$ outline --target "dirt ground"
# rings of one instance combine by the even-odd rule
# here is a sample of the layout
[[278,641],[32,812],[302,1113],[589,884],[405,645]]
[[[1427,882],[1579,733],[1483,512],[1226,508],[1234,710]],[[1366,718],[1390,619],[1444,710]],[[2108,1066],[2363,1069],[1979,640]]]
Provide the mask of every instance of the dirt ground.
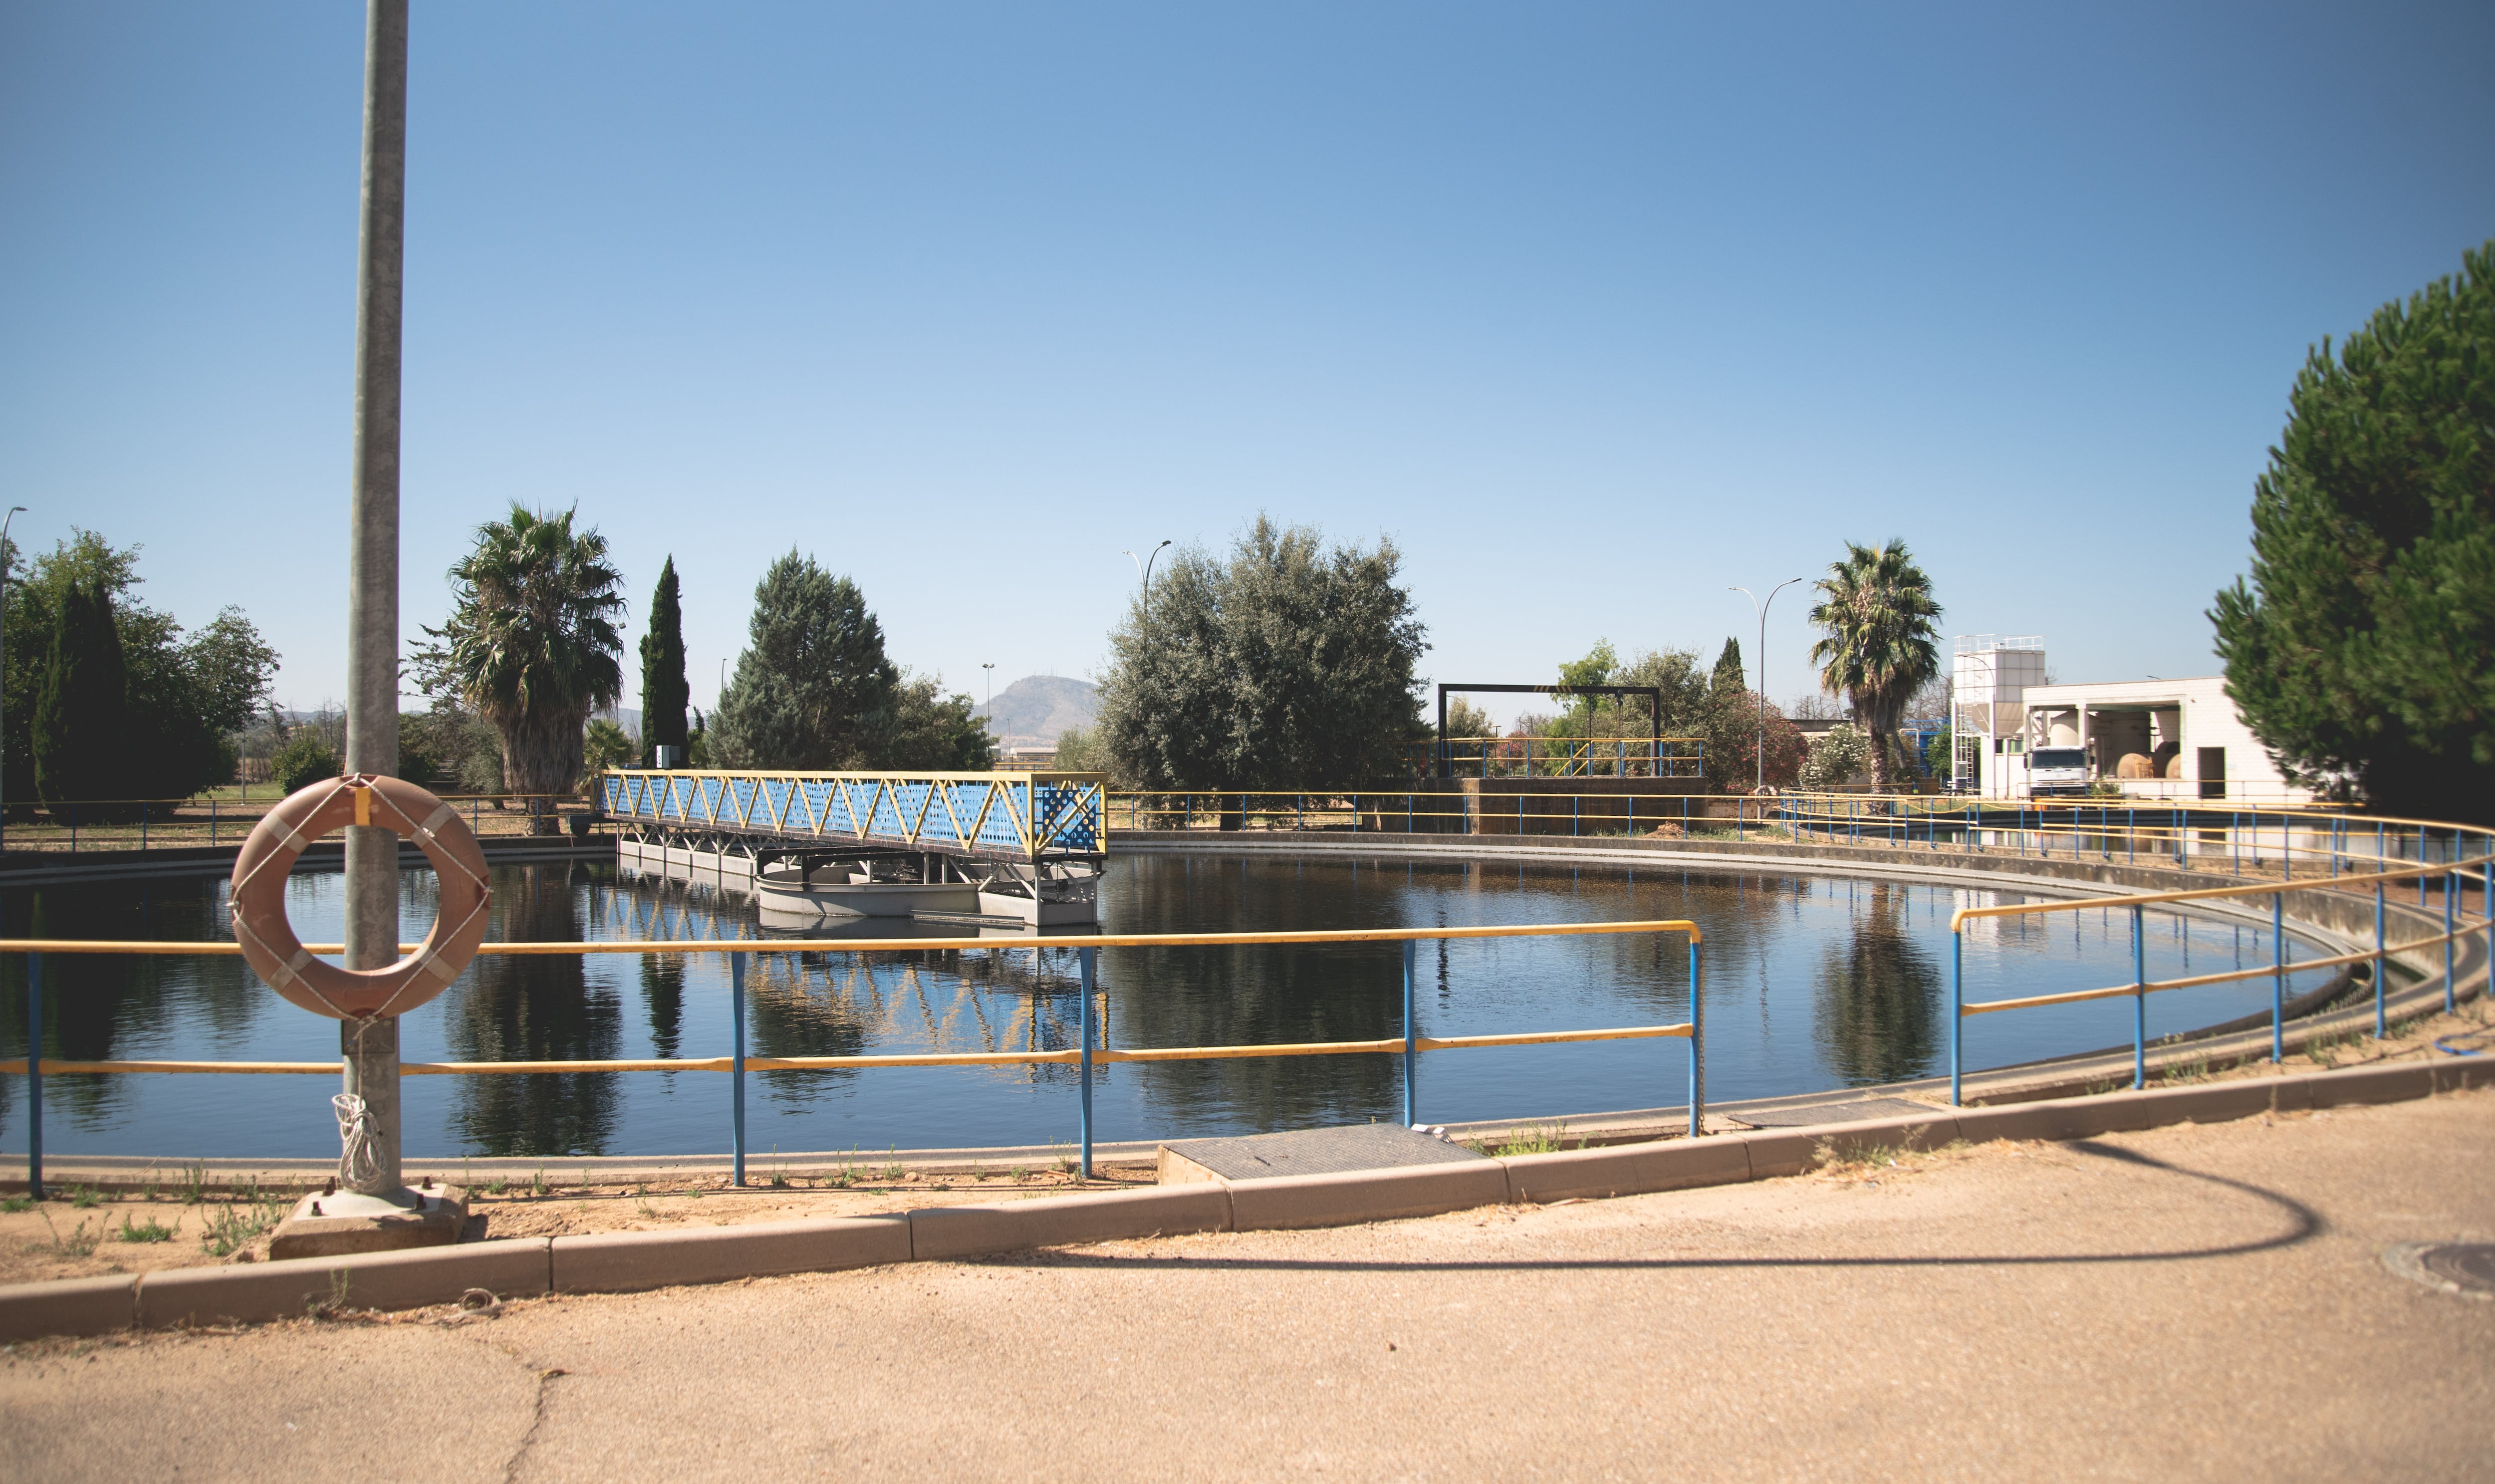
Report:
[[[1002,1167],[978,1173],[924,1173],[902,1164],[868,1161],[829,1175],[786,1172],[768,1159],[749,1161],[749,1188],[737,1190],[721,1180],[598,1184],[552,1158],[530,1179],[471,1186],[468,1239],[656,1229],[682,1225],[726,1225],[814,1216],[868,1215],[952,1203],[1020,1198],[1153,1184],[1152,1165],[1100,1166],[1090,1183],[1076,1179],[1067,1163]],[[229,1192],[200,1189],[178,1165],[151,1188],[126,1193],[56,1186],[51,1199],[37,1204],[17,1195],[0,1201],[0,1283],[266,1259],[268,1234],[300,1191]],[[2471,1003],[2452,1016],[2435,1015],[2393,1023],[2387,1041],[2352,1035],[2288,1058],[2287,1074],[2442,1056],[2434,1040],[2494,1048],[2495,1010]],[[1481,1142],[1486,1154],[1575,1147],[1565,1124],[1522,1124],[1504,1138]],[[2185,1063],[2152,1078],[2152,1085],[2169,1086],[2276,1075],[2266,1062],[2221,1068]],[[411,1166],[408,1174],[458,1181],[461,1173],[447,1161],[437,1168]],[[1738,1118],[1710,1118],[1710,1128],[1743,1128]]]
[[1217,1233],[624,1295],[546,1298],[466,1315],[449,1310],[17,1345],[0,1353],[0,1477],[334,1478],[342,1438],[389,1438],[393,1468],[444,1479],[920,1477],[1136,1479],[1263,1477],[1819,1479],[2480,1479],[2495,1475],[2495,1303],[2434,1291],[2390,1272],[2382,1253],[2397,1242],[2495,1240],[2495,1092],[2044,1144],[1996,1144],[1855,1161],[1788,1180],[1314,1231]]

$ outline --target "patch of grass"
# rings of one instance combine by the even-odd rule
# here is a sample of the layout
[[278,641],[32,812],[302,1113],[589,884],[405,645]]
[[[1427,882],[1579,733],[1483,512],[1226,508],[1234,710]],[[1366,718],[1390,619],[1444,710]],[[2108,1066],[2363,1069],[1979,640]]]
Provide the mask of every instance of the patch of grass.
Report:
[[545,1179],[544,1165],[540,1164],[533,1175],[531,1189],[534,1195],[541,1197],[548,1193],[549,1187]]
[[508,1189],[509,1183],[507,1178],[498,1177],[486,1184],[483,1188],[486,1193],[498,1196],[504,1194]]
[[2335,1067],[2347,1053],[2364,1039],[2363,1032],[2355,1027],[2343,1031],[2317,1033],[2308,1038],[2304,1050],[2309,1059],[2323,1067]]
[[204,1198],[206,1180],[204,1160],[193,1160],[184,1166],[182,1175],[177,1190],[185,1205],[200,1205]]
[[86,1221],[81,1221],[70,1236],[64,1237],[58,1230],[47,1210],[37,1207],[50,1232],[52,1249],[58,1254],[82,1257],[92,1255],[105,1234],[105,1223],[100,1221],[91,1233]]
[[72,1187],[71,1195],[71,1204],[77,1209],[92,1209],[101,1203],[101,1193],[96,1188],[89,1186]]
[[784,1165],[777,1161],[777,1148],[774,1144],[772,1151],[774,1161],[769,1178],[769,1185],[775,1189],[786,1189],[789,1184]]
[[227,1203],[210,1212],[200,1241],[210,1256],[227,1257],[239,1251],[283,1220],[289,1204],[280,1194],[262,1192],[256,1181],[243,1193],[243,1201]]
[[1506,1141],[1494,1145],[1491,1152],[1494,1158],[1561,1152],[1565,1147],[1565,1128],[1563,1124],[1536,1125],[1527,1130],[1511,1129]]
[[2207,1081],[2210,1075],[2210,1065],[2206,1056],[2202,1055],[2167,1065],[2159,1070],[2156,1080],[2162,1084],[2198,1083]]
[[175,1235],[179,1222],[178,1215],[172,1227],[166,1225],[152,1217],[143,1224],[134,1224],[129,1214],[125,1213],[121,1229],[117,1234],[118,1240],[127,1243],[160,1243],[169,1241]]
[[34,1208],[35,1202],[31,1195],[19,1195],[0,1199],[0,1213],[13,1214],[19,1214]]

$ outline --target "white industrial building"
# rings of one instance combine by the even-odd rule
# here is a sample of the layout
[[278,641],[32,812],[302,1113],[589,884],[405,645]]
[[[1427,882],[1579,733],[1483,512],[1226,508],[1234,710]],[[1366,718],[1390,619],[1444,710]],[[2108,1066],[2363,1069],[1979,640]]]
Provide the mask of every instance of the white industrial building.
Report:
[[2126,797],[2247,801],[2268,804],[2308,802],[2311,790],[2290,784],[2240,718],[2219,676],[2078,684],[2046,684],[2044,641],[2036,636],[1967,635],[1956,639],[1953,663],[1953,724],[1959,787],[1987,797],[2029,797],[2030,756],[2037,748],[2082,750],[2090,781],[2117,786]]

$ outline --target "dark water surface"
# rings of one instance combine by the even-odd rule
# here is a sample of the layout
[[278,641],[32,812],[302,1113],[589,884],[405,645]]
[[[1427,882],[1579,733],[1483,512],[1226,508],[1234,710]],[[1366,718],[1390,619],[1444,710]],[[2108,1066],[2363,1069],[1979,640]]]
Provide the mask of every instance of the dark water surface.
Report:
[[[1892,1081],[1946,1071],[1950,911],[2016,897],[1872,881],[1612,868],[1122,855],[1102,887],[1104,927],[1119,932],[1451,925],[1691,917],[1704,927],[1710,1102]],[[749,978],[748,1051],[787,1056],[1071,1047],[1080,995],[1072,947],[1001,939],[997,949],[864,955],[826,948],[756,957]],[[714,1057],[730,1050],[726,961],[611,956],[481,958],[441,997],[403,1021],[403,1055],[409,1062]],[[1203,1045],[1400,1036],[1400,946],[1102,949],[1099,1009],[1111,1046]],[[729,1145],[729,1077],[716,1072],[416,1076],[404,1083],[409,1157],[717,1153]],[[1076,1069],[1045,1067],[754,1073],[747,1092],[750,1153],[1071,1142],[1077,1135]],[[337,1057],[337,1026],[281,1002],[233,958],[109,958],[47,956],[45,1055],[57,1059],[322,1060]],[[1679,1022],[1690,1013],[1686,954],[1679,937],[1438,942],[1421,945],[1418,998],[1423,1032],[1442,1036]],[[325,1157],[335,1150],[327,1076],[46,1076],[46,1152],[198,1157]],[[1109,1140],[1262,1130],[1401,1116],[1400,1058],[1362,1055],[1099,1067],[1094,1073],[1095,1138]],[[1434,1052],[1421,1057],[1420,1114],[1430,1122],[1543,1118],[1681,1102],[1687,1083],[1683,1041],[1642,1041]],[[496,868],[493,941],[752,937],[755,911],[738,896],[581,864]],[[225,940],[225,881],[211,880],[22,887],[0,894],[0,929],[10,937]],[[1966,998],[1980,1000],[2130,982],[2130,943],[2123,913],[2085,912],[1970,927],[1965,945]],[[2129,1042],[2130,1000],[1982,1016],[1967,1022],[1969,1069]],[[2151,913],[2145,952],[2150,978],[2266,963],[2269,944],[2254,930]],[[2151,1036],[2267,1009],[2267,977],[2151,997]],[[305,941],[337,941],[343,883],[335,874],[294,877],[290,912]],[[24,1055],[26,961],[0,959],[0,1056]],[[0,1149],[25,1150],[24,1078],[0,1076]],[[412,938],[432,913],[430,875],[410,873],[404,910]]]

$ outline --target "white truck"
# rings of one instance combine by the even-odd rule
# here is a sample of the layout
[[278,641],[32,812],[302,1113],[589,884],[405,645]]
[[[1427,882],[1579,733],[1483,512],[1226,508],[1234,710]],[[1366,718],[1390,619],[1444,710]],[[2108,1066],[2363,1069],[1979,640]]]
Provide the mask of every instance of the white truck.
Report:
[[2037,747],[2028,754],[2028,783],[2030,796],[2086,793],[2092,786],[2088,750],[2082,747]]

